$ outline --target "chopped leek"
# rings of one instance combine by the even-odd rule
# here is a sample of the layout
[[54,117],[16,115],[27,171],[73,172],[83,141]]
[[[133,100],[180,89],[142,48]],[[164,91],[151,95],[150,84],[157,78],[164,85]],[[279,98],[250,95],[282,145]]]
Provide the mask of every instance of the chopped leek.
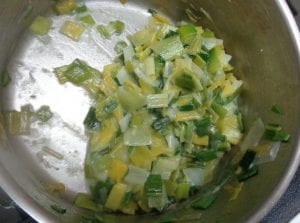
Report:
[[190,185],[189,183],[182,183],[178,184],[178,185],[176,189],[176,194],[175,196],[177,201],[179,201],[183,199],[185,199],[189,197]]
[[197,34],[197,30],[195,26],[191,24],[186,24],[182,26],[178,29],[178,30],[181,39],[184,44],[189,44],[196,38]]
[[148,204],[150,208],[154,208],[159,211],[161,212],[166,207],[169,202],[167,195],[165,190],[166,190],[164,186],[163,185],[162,192],[162,193],[155,196],[149,196],[148,199]]
[[35,114],[36,114],[37,118],[43,122],[47,122],[49,120],[53,117],[53,113],[51,111],[49,106],[44,106],[46,105],[42,106],[37,110]]
[[76,13],[81,14],[79,13],[84,13],[88,11],[88,9],[86,5],[82,4],[83,5],[78,5],[76,9],[75,8]]
[[46,35],[49,31],[51,27],[53,22],[52,21],[50,18],[46,18],[41,16],[37,16],[39,17],[36,17],[32,24],[31,24],[29,28],[32,33],[38,35]]
[[194,82],[192,76],[191,76],[188,74],[183,73],[183,74],[176,78],[175,82],[177,86],[178,86],[184,89],[189,90],[194,90],[195,88],[196,87]]
[[78,194],[75,201],[75,205],[80,208],[82,208],[94,211],[99,211],[99,208],[95,202],[93,201],[92,200],[90,196],[85,194]]
[[61,15],[63,14],[67,14],[71,13],[75,8],[76,10],[77,4],[77,0],[57,0],[54,6],[54,10],[55,10],[57,14]]
[[192,186],[202,186],[207,182],[205,171],[203,168],[185,168],[187,169],[183,169],[183,172],[185,176],[186,176],[188,181],[191,185]]
[[245,181],[254,176],[258,174],[258,166],[254,165],[254,166],[250,168],[246,171],[245,171],[238,175],[238,180],[241,182]]
[[117,159],[113,159],[108,175],[114,182],[121,182],[125,175],[126,175],[128,168],[127,164],[122,161]]
[[170,122],[170,119],[168,117],[164,117],[164,118],[159,119],[155,121],[154,122],[152,126],[155,130],[160,131],[161,131],[165,130]]
[[108,25],[98,25],[97,28],[98,31],[102,37],[106,39],[110,39],[114,34],[119,35],[123,32],[125,28],[125,24],[121,21],[118,20],[110,22]]
[[97,183],[92,190],[92,194],[93,198],[94,199],[101,204],[104,205],[113,186],[111,182],[107,181],[105,182],[101,182],[101,181]]
[[121,41],[117,42],[117,43],[114,48],[114,49],[116,52],[116,53],[120,54],[124,51],[122,50],[128,46],[126,42],[124,41]]
[[115,99],[108,97],[107,99],[103,100],[99,103],[97,103],[96,110],[96,118],[101,121],[102,120],[103,120],[115,111],[119,105],[117,101]]
[[134,147],[133,151],[130,154],[130,160],[134,165],[147,170],[150,170],[152,165],[152,160],[153,162],[154,157],[151,153],[151,151],[146,147],[142,147],[143,146],[139,147]]
[[168,101],[169,103],[168,96],[167,94],[157,94],[155,95],[148,95],[147,98],[147,107],[150,108],[159,108],[168,107]]
[[109,195],[105,204],[105,207],[110,209],[112,210],[116,210],[120,208],[122,203],[122,201],[125,195],[127,186],[124,184],[118,183],[114,185]]
[[73,83],[78,84],[79,84],[91,78],[91,72],[90,72],[88,67],[84,62],[77,59],[73,61],[73,62],[64,73],[65,77],[70,81]]
[[96,24],[95,20],[94,19],[91,15],[86,15],[81,17],[80,16],[80,20],[87,26],[92,26]]
[[[94,105],[90,109],[84,121],[89,137],[89,142],[85,167],[85,171],[92,193],[91,200],[87,197],[78,197],[77,206],[95,211],[102,207],[110,211],[116,211],[128,214],[150,212],[155,209],[161,212],[170,204],[189,198],[194,188],[198,190],[213,179],[214,172],[223,155],[241,141],[243,126],[241,115],[238,111],[238,98],[243,82],[236,79],[229,64],[231,57],[225,53],[222,40],[216,38],[212,32],[191,24],[183,24],[177,27],[166,17],[155,11],[151,11],[152,15],[149,24],[123,41],[118,41],[114,48],[118,56],[114,63],[105,66],[102,73],[91,67],[84,61],[76,59],[71,64],[55,68],[54,72],[61,84],[70,82],[91,92],[94,99]],[[67,21],[60,32],[78,41],[85,28],[82,23],[88,26],[96,24],[90,14],[80,14],[87,10],[84,5],[75,9],[81,23]],[[103,38],[110,39],[114,35],[119,35],[125,30],[125,24],[117,20],[105,25],[101,24],[95,27]],[[259,129],[250,130],[241,147],[243,151],[255,148],[265,130],[264,125],[258,122]],[[244,175],[250,177],[252,168],[256,161],[247,157],[240,161]],[[195,203],[194,208],[206,208],[213,202],[214,196]],[[283,140],[287,139],[279,130],[266,127],[268,131],[277,132],[273,136]],[[257,139],[253,139],[258,133],[262,135]],[[245,176],[237,176],[244,181]]]
[[131,165],[130,164],[127,175],[125,176],[124,181],[129,184],[138,185],[144,185],[149,175],[149,171],[145,170],[146,169],[141,168]]
[[215,74],[222,69],[222,64],[220,60],[220,57],[223,52],[222,47],[220,46],[216,46],[218,47],[213,48],[210,53],[208,65],[208,70],[211,74]]
[[182,56],[180,55],[182,54],[184,49],[179,37],[177,36],[172,36],[154,44],[151,47],[152,50],[159,55],[165,60],[169,60],[173,59],[178,56]]
[[214,124],[211,120],[210,118],[202,118],[204,119],[195,122],[196,130],[197,135],[200,136],[204,136],[209,134],[213,134],[216,130],[216,128]]
[[66,21],[61,28],[60,31],[63,34],[75,41],[79,41],[81,36],[85,30],[85,27],[79,23],[72,21]]
[[75,59],[71,64],[60,67],[54,68],[54,72],[60,82],[60,83],[64,83],[68,81],[69,81],[74,84],[83,86],[85,88],[93,94],[97,94],[101,87],[99,83],[100,76],[100,72],[95,69],[91,67],[85,62],[81,60],[77,59]]
[[22,112],[15,111],[10,111],[5,114],[8,130],[9,133],[13,135],[18,135],[29,134],[30,132],[30,114],[27,112],[20,111]]
[[149,196],[156,196],[162,194],[163,186],[163,184],[161,176],[157,174],[158,175],[151,174],[153,175],[149,175],[146,182],[145,183],[145,191],[148,197]]
[[158,158],[158,159],[154,164],[152,169],[152,173],[155,174],[160,174],[162,179],[164,180],[168,180],[170,177],[173,171],[175,171],[179,166],[179,159],[175,158],[174,159],[164,158]]
[[146,98],[145,96],[141,94],[131,90],[127,90],[123,88],[119,88],[117,92],[118,97],[121,104],[123,108],[127,111],[132,112],[141,108],[145,105],[146,105]]
[[272,141],[275,141],[288,142],[291,136],[287,133],[283,131],[281,126],[277,124],[267,124],[265,128],[265,134],[264,132],[265,138],[266,138]]

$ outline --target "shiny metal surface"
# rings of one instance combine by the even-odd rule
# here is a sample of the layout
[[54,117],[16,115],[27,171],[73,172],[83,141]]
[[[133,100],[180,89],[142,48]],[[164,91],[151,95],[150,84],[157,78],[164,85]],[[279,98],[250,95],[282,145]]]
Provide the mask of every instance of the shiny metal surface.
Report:
[[[0,70],[7,68],[13,79],[11,86],[0,91],[1,110],[15,109],[19,110],[22,105],[29,103],[36,109],[43,104],[49,105],[55,114],[51,122],[44,125],[34,120],[30,136],[12,137],[1,141],[0,154],[0,184],[14,200],[39,222],[74,222],[79,212],[71,206],[77,192],[83,192],[87,190],[84,179],[83,166],[87,139],[81,124],[91,102],[87,93],[72,85],[59,85],[52,71],[53,67],[70,63],[73,59],[78,58],[88,61],[90,65],[100,69],[114,58],[113,47],[118,38],[108,41],[104,40],[92,29],[85,33],[82,40],[78,43],[74,42],[59,34],[55,28],[44,38],[35,38],[25,29],[37,13],[53,17],[55,27],[60,27],[63,21],[72,18],[68,16],[59,19],[49,12],[49,0],[2,0],[0,7]],[[176,1],[158,0],[149,1],[131,0],[125,7],[117,1],[102,0],[96,1],[91,0],[86,2],[98,23],[106,23],[115,19],[122,19],[127,25],[125,36],[129,34],[146,23],[148,17],[147,8],[158,9],[177,21],[187,20],[186,11],[202,24],[216,31],[219,36],[224,39],[227,50],[234,58],[235,73],[246,82],[244,93],[244,109],[249,114],[248,121],[258,116],[270,122],[274,121],[282,123],[293,136],[293,142],[283,147],[276,162],[263,166],[259,176],[247,182],[238,200],[228,203],[226,197],[221,197],[214,207],[203,213],[203,222],[214,222],[221,219],[221,222],[258,222],[270,209],[286,189],[298,165],[300,156],[299,151],[300,75],[300,39],[298,30],[284,0],[269,0],[258,2],[239,0],[224,1],[226,0]],[[54,197],[47,193],[45,184],[52,182],[63,182],[66,186],[66,194],[61,198]],[[130,222],[153,222],[157,217],[116,217],[106,216],[107,220]],[[270,107],[276,103],[282,105],[287,114],[282,117],[270,115]],[[64,155],[62,161],[47,155],[42,150],[45,145]],[[55,214],[49,207],[54,203],[68,208],[67,214],[63,216]],[[179,214],[194,214],[197,212],[178,210]]]

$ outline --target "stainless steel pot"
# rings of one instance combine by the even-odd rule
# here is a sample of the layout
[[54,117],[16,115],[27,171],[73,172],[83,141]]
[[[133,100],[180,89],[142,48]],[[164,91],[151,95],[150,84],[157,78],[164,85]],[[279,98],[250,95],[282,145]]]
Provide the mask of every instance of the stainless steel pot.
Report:
[[[81,122],[90,104],[89,96],[74,86],[60,86],[51,72],[53,67],[69,63],[72,59],[79,57],[88,61],[92,65],[100,69],[114,57],[111,44],[89,37],[77,45],[70,43],[54,31],[49,37],[37,39],[25,30],[37,13],[51,15],[49,8],[52,2],[45,0],[2,0],[0,6],[0,70],[8,69],[12,76],[12,84],[0,91],[1,110],[18,109],[23,104],[30,103],[36,108],[43,104],[48,104],[55,113],[52,123],[43,125],[35,123],[29,136],[11,137],[0,139],[0,183],[2,188],[27,212],[39,222],[76,222],[79,215],[85,214],[73,207],[72,203],[76,193],[86,191],[82,166],[84,159],[86,139]],[[125,7],[117,1],[101,0],[97,1],[86,1],[90,8],[97,11],[95,18],[100,22],[106,22],[117,17],[129,24],[129,32],[144,24],[148,15],[145,9],[150,8],[157,9],[177,21],[187,20],[187,14],[199,23],[216,31],[217,35],[225,40],[225,46],[234,59],[235,74],[246,82],[243,95],[244,109],[248,113],[247,121],[259,116],[265,121],[282,123],[292,135],[292,142],[282,147],[276,161],[263,166],[258,176],[248,181],[236,201],[228,202],[225,196],[220,198],[212,208],[202,213],[203,222],[259,222],[283,194],[291,180],[298,166],[300,158],[299,135],[300,125],[300,92],[300,38],[295,22],[284,0],[247,1],[243,0],[184,0],[180,1],[154,0],[149,1],[131,0]],[[154,222],[157,216],[128,217],[124,216],[102,216],[106,222]],[[55,197],[47,191],[47,184],[52,182],[63,182],[66,186],[66,194],[62,197]],[[53,157],[47,157],[43,151],[43,146],[50,146],[63,154],[64,158],[60,160]],[[272,104],[280,104],[285,110],[285,116],[276,116],[269,111]],[[66,215],[58,215],[50,207],[53,203],[67,208]],[[178,215],[196,215],[200,212],[177,210]],[[55,25],[59,25],[61,21],[54,18]]]

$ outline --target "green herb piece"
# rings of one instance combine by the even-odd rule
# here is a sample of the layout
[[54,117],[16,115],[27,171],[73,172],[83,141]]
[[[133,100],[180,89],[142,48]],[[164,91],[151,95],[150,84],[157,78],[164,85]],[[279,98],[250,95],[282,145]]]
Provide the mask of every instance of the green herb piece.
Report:
[[155,175],[151,174],[153,175],[149,175],[146,182],[145,183],[145,191],[148,197],[149,196],[156,196],[161,195],[163,190],[162,188],[163,184],[162,180],[161,175]]
[[60,207],[59,205],[55,204],[50,206],[53,210],[59,214],[65,214],[67,212],[66,208]]
[[217,197],[215,194],[206,194],[208,195],[203,195],[200,199],[196,201],[192,204],[192,208],[196,209],[200,209],[204,210],[211,206],[215,201]]

